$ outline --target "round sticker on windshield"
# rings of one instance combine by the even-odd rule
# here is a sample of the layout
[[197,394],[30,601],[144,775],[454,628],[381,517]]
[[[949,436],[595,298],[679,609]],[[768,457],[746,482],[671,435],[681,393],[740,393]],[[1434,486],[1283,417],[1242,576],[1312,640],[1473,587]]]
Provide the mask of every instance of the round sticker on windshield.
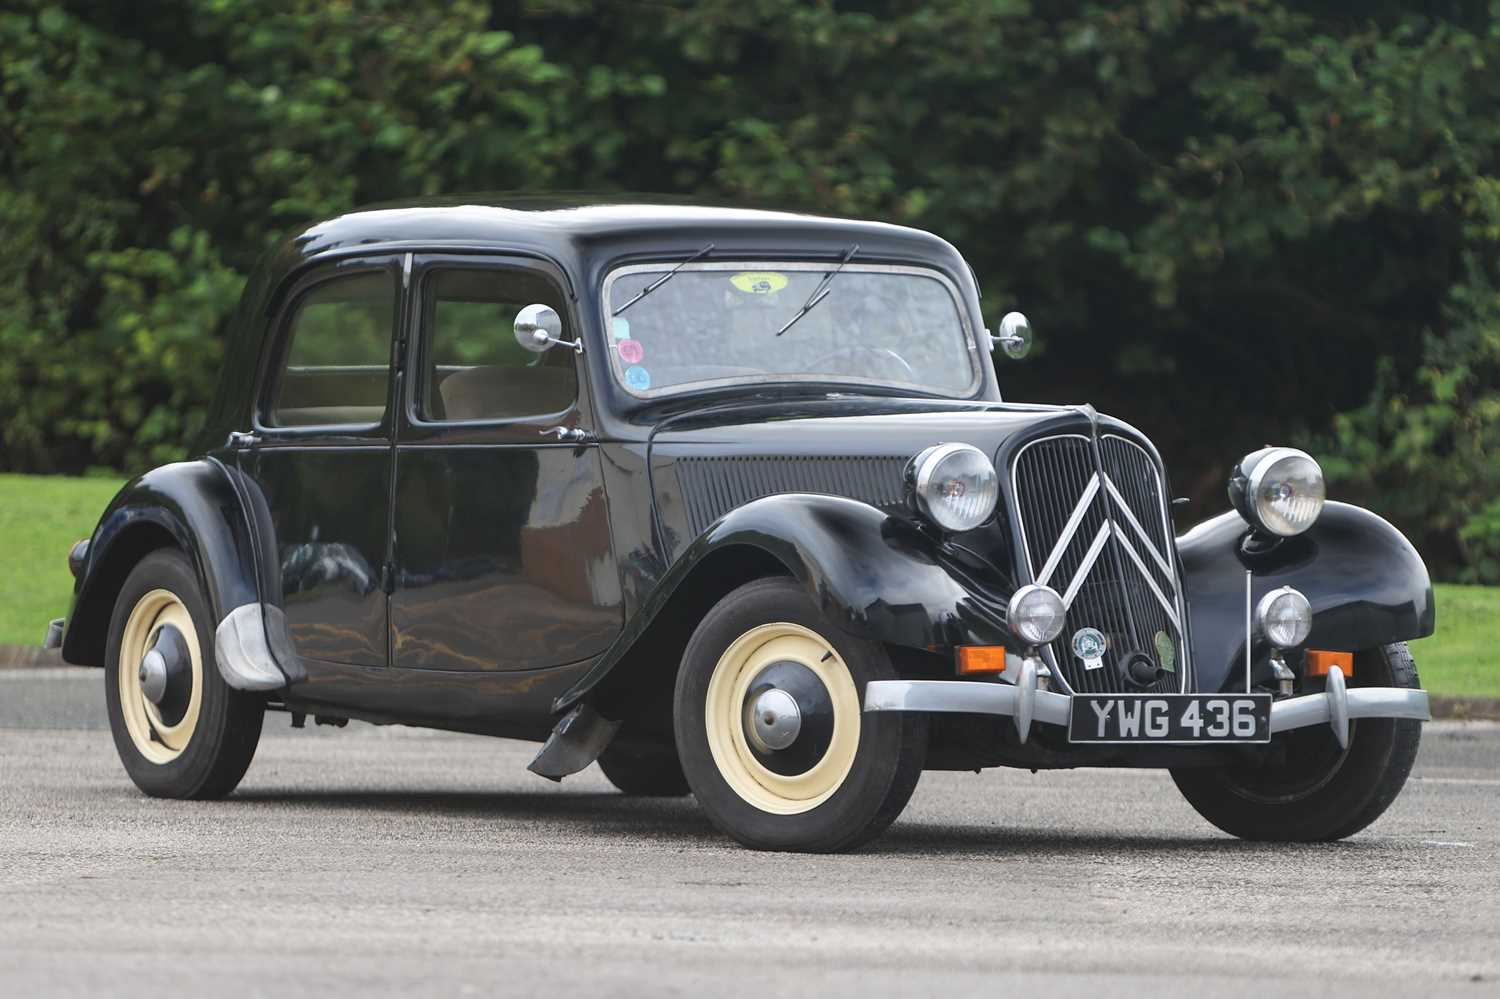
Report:
[[633,365],[625,370],[624,378],[628,387],[636,391],[643,391],[649,389],[651,383],[649,373],[643,366]]
[[622,317],[613,317],[611,327],[612,335],[614,339],[621,340],[629,338],[630,334],[630,325],[628,320]]
[[625,339],[618,342],[616,346],[620,357],[625,363],[634,365],[643,360],[644,354],[643,346],[639,341],[632,339]]
[[734,287],[743,292],[753,294],[772,294],[785,288],[788,282],[787,276],[781,273],[769,272],[743,272],[732,276],[730,280]]

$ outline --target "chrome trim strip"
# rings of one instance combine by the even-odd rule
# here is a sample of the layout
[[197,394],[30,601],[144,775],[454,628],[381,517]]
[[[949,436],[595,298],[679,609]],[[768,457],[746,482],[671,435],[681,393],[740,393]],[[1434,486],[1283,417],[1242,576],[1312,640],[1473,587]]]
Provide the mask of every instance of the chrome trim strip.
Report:
[[1133,546],[1125,536],[1123,530],[1115,523],[1114,532],[1120,545],[1135,564],[1153,594],[1162,606],[1169,619],[1181,634],[1182,628],[1181,621],[1170,602],[1162,592],[1150,572],[1149,568]]
[[1072,605],[1108,540],[1110,534],[1108,520],[1100,528],[1073,577],[1063,597],[1065,609],[1071,610]]
[[1035,582],[1041,585],[1046,585],[1065,555],[1081,523],[1091,508],[1092,502],[1099,489],[1099,476],[1096,472],[1091,478],[1082,495],[1060,533],[1059,538],[1037,578]]
[[1117,507],[1124,515],[1127,521],[1140,537],[1145,544],[1149,553],[1168,579],[1175,578],[1170,565],[1157,549],[1131,510],[1123,495],[1119,492],[1113,481],[1106,478],[1106,486]]

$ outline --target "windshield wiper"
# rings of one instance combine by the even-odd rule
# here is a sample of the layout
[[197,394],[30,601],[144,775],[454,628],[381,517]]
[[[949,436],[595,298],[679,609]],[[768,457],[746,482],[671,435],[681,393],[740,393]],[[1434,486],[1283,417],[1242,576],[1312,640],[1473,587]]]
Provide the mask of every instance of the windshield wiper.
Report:
[[633,297],[617,308],[612,311],[611,316],[617,316],[628,308],[656,290],[668,281],[687,265],[704,257],[714,250],[716,244],[710,243],[691,256],[682,261],[664,275],[649,284]]
[[779,337],[789,329],[831,293],[831,282],[859,250],[860,245],[856,243],[850,246],[836,267],[826,274],[797,313],[779,329],[775,335]]

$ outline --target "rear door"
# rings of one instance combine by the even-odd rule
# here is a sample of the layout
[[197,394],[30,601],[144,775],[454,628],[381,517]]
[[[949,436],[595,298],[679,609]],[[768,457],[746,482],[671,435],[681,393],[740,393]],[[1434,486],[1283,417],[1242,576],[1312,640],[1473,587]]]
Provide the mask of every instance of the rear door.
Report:
[[621,588],[611,546],[599,450],[594,442],[560,442],[556,430],[590,427],[582,357],[562,346],[538,355],[522,349],[513,338],[514,315],[527,304],[548,304],[564,318],[564,340],[577,336],[558,272],[531,259],[418,255],[414,270],[409,389],[399,433],[395,478],[394,585],[390,606],[393,666],[456,671],[533,669],[579,662],[603,651],[622,628]]
[[388,665],[388,619],[382,573],[388,558],[394,401],[397,396],[395,331],[401,327],[403,255],[383,255],[329,264],[300,279],[283,301],[270,354],[265,360],[257,417],[258,442],[244,466],[263,490],[275,531],[277,566],[267,574],[281,591],[267,596],[285,610],[291,642],[311,674],[319,662],[379,667]]

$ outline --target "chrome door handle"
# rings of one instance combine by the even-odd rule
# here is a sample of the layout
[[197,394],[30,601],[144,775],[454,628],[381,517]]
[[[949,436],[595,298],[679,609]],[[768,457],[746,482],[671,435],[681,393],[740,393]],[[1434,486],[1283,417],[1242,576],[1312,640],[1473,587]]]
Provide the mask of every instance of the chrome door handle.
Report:
[[586,443],[592,439],[590,434],[582,428],[559,426],[544,429],[539,432],[543,437],[554,433],[560,442]]

